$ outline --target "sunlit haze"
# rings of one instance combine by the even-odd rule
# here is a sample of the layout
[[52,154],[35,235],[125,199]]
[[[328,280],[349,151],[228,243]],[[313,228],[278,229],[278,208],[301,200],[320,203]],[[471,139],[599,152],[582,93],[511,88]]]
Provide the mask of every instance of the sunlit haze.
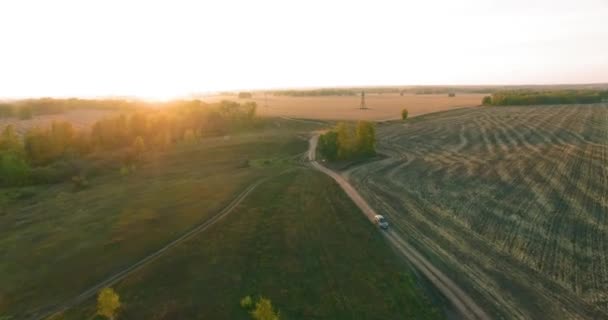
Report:
[[471,0],[467,1],[230,1],[135,1],[3,0],[0,4],[0,97],[63,96],[132,96],[163,98],[220,90],[301,87],[378,85],[579,83],[608,82],[608,2],[599,0],[559,1],[508,0],[500,1]]

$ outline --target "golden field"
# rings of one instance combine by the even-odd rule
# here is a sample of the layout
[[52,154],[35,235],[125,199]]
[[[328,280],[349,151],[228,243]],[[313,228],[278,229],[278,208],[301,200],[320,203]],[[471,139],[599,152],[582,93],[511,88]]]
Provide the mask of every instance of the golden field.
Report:
[[402,108],[407,108],[410,116],[459,108],[480,105],[484,94],[458,94],[454,97],[449,97],[445,94],[421,95],[410,94],[402,96],[398,94],[366,94],[366,102],[368,109],[360,111],[360,96],[326,96],[304,97],[278,96],[269,95],[265,99],[263,94],[254,94],[253,99],[239,99],[234,96],[216,96],[203,98],[203,101],[214,102],[222,100],[255,101],[258,105],[258,114],[265,116],[279,116],[299,118],[331,120],[380,120],[399,119]]
[[[434,112],[479,105],[485,94],[460,94],[454,97],[449,97],[443,94],[429,95],[418,95],[410,94],[402,96],[398,94],[366,94],[367,109],[363,110],[359,109],[360,101],[360,96],[327,96],[305,97],[277,96],[269,95],[265,98],[262,94],[257,94],[251,99],[239,99],[233,95],[220,95],[201,98],[202,101],[211,103],[223,100],[231,100],[241,102],[253,101],[258,104],[257,115],[268,117],[284,117],[327,120],[384,120],[399,119],[402,108],[407,108],[410,117]],[[43,127],[47,126],[54,121],[67,121],[73,124],[77,129],[87,129],[97,120],[118,113],[114,110],[92,110],[85,109],[65,111],[65,113],[48,115],[37,115],[28,120],[21,120],[15,117],[0,119],[0,131],[10,124],[14,125],[18,133],[23,134],[29,129],[36,126]]]

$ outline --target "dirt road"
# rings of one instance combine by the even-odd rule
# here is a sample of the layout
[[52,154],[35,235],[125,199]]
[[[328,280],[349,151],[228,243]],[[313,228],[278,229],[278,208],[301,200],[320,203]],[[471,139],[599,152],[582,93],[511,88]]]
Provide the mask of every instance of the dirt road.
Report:
[[[449,300],[464,319],[477,319],[482,320],[491,319],[471,298],[450,279],[444,274],[436,268],[415,249],[410,245],[394,230],[389,228],[389,230],[383,233],[389,242],[411,263]],[[346,179],[339,174],[323,166],[316,161],[316,148],[320,134],[316,133],[309,141],[308,159],[313,167],[333,178],[342,188],[345,192],[361,210],[371,221],[377,213],[375,211]]]

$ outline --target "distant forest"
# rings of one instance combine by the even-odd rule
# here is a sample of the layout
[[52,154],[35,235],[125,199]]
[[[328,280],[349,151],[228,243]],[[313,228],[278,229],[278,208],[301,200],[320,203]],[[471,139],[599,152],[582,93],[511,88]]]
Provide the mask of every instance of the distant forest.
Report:
[[546,91],[516,90],[506,91],[496,92],[489,96],[485,97],[482,101],[484,105],[506,106],[517,105],[541,105],[564,104],[588,104],[593,103],[608,102],[608,90],[568,90]]
[[[398,86],[376,87],[356,87],[334,88],[304,89],[298,89],[267,91],[265,92],[277,96],[307,97],[322,96],[354,96],[358,95],[363,91],[369,94],[415,94],[419,95],[434,94],[489,94],[509,92],[551,92],[574,91],[597,91],[608,90],[608,84],[579,84],[575,85],[519,85],[503,86],[495,85],[447,86]],[[233,92],[232,95],[237,95]]]
[[276,96],[308,97],[317,96],[354,96],[359,95],[362,91],[368,94],[439,94],[446,94],[458,92],[461,93],[490,93],[489,89],[477,88],[468,88],[432,87],[416,87],[410,88],[386,87],[373,87],[369,88],[346,88],[303,90],[283,90],[269,92]]

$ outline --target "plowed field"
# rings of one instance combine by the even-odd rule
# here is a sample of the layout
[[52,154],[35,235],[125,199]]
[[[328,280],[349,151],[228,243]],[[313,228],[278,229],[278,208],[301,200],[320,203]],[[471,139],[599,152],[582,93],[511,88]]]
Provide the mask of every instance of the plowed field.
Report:
[[367,199],[381,214],[385,214],[396,230],[475,297],[496,317],[541,319],[608,318],[608,104],[589,105],[502,107],[482,107],[461,109],[426,115],[404,122],[396,122],[378,126],[378,148],[387,158],[356,167],[349,172],[350,179]]

